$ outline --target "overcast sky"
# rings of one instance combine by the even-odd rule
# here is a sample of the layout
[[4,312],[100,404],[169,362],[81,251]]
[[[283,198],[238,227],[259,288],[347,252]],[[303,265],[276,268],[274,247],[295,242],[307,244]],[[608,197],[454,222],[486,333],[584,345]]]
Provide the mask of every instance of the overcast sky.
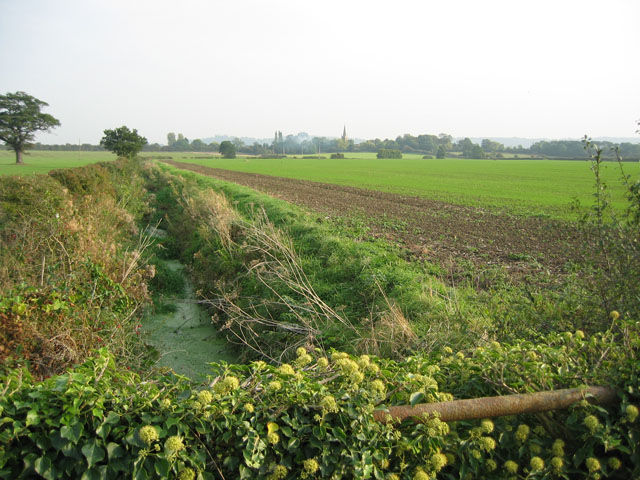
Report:
[[137,129],[152,142],[166,143],[166,132],[181,132],[191,140],[221,134],[270,138],[277,128],[286,134],[305,131],[313,135],[339,136],[345,123],[350,137],[368,138],[427,133],[474,137],[503,136],[537,137],[634,136],[640,114],[640,0],[393,0],[227,0],[0,0],[0,94],[22,90],[51,104],[47,110],[63,123],[52,133],[37,136],[42,143],[98,143],[104,129],[124,125]]

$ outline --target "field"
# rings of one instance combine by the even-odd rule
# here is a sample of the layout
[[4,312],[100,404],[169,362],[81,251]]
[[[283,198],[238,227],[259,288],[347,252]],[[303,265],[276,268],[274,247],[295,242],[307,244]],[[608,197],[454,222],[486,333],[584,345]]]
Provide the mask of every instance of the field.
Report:
[[[513,160],[423,159],[418,155],[409,155],[400,160],[375,159],[375,154],[352,154],[353,158],[341,160],[289,158],[283,159],[267,159],[249,158],[223,159],[215,156],[205,160],[201,154],[166,153],[174,160],[192,163],[209,167],[335,184],[444,201],[463,205],[487,208],[510,215],[514,214],[547,216],[564,219],[575,219],[577,215],[569,207],[576,198],[584,207],[592,204],[593,175],[587,161]],[[609,163],[603,170],[603,179],[609,184],[614,203],[619,209],[624,203],[622,192],[618,182],[620,175],[617,164]],[[640,164],[628,162],[625,166],[628,174],[637,175],[640,171]]]
[[[547,209],[543,215],[514,215],[506,200],[490,207],[481,193],[468,205],[406,194],[210,167],[174,161],[198,154],[168,155],[155,163],[135,159],[61,170],[50,175],[0,176],[0,476],[45,478],[290,478],[453,479],[637,478],[640,474],[637,218],[627,224],[588,227],[550,218],[549,207],[525,194],[524,213]],[[542,402],[549,413],[505,415],[492,409],[477,417],[422,417],[389,424],[386,409],[500,395],[511,406],[520,401],[507,396],[572,388],[581,399],[584,385],[601,386],[615,404],[596,406],[585,400],[564,411],[556,403]],[[211,164],[296,165],[297,158],[280,161],[204,159]],[[104,159],[99,154],[49,157],[58,167]],[[344,160],[363,179],[362,161],[389,172],[397,161]],[[521,173],[513,178],[519,185],[536,184]]]
[[25,165],[15,165],[15,152],[8,150],[0,150],[0,175],[28,175],[38,173],[46,173],[51,170],[55,169],[77,167],[99,162],[115,160],[116,156],[110,152],[104,151],[77,152],[75,151],[38,151],[32,150],[25,153],[23,159]]

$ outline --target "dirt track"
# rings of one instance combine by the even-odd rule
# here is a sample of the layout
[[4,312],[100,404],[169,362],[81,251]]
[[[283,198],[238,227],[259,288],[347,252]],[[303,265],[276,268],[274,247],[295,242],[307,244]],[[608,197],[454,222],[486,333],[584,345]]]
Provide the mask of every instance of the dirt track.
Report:
[[411,256],[425,259],[460,273],[465,259],[479,267],[502,266],[513,279],[532,272],[548,270],[553,273],[561,273],[566,262],[576,251],[578,233],[572,226],[562,222],[530,217],[517,217],[498,215],[476,208],[463,206],[417,197],[405,196],[345,186],[225,170],[172,161],[165,161],[174,166],[243,185],[332,217],[366,219],[373,235],[397,242],[407,248]]

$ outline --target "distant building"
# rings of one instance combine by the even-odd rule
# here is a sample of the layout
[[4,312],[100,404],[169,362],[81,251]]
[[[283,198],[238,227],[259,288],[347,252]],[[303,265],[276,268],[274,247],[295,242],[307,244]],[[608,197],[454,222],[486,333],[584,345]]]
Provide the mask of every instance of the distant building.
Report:
[[347,142],[348,139],[346,129],[346,124],[343,129],[343,133],[341,137],[341,138],[343,142]]

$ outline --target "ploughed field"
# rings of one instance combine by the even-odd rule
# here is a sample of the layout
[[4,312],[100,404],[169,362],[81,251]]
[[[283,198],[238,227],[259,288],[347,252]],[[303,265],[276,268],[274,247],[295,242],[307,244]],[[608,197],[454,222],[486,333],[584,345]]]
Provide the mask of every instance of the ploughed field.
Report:
[[177,167],[243,185],[324,214],[328,217],[346,218],[351,226],[365,226],[367,235],[384,238],[403,246],[411,258],[425,260],[455,271],[463,269],[461,265],[464,261],[471,261],[474,265],[503,267],[512,278],[536,271],[563,272],[568,261],[575,259],[579,251],[575,247],[580,239],[576,228],[569,222],[536,216],[512,216],[478,207],[461,205],[422,197],[403,195],[340,185],[214,168],[181,162],[163,160]]

